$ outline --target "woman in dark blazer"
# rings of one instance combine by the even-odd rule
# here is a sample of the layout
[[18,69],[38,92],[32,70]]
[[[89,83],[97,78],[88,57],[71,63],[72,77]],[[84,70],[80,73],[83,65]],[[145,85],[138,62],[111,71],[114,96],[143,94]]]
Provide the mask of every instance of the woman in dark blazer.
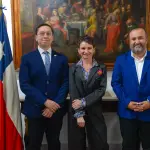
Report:
[[69,79],[70,93],[71,100],[69,114],[69,150],[86,150],[86,135],[88,139],[88,146],[90,150],[108,150],[109,148],[108,144],[107,143],[107,130],[104,118],[102,112],[101,105],[102,97],[104,96],[106,88],[107,80],[107,76],[106,67],[103,63],[99,63],[93,58],[95,51],[93,40],[92,38],[88,36],[84,36],[81,40],[80,38],[78,52],[81,58],[80,61],[70,67]]

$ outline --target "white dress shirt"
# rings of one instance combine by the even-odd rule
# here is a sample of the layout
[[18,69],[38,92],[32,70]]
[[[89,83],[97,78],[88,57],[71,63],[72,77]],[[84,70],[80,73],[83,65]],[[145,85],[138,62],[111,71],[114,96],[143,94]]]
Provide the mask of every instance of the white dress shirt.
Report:
[[139,59],[135,58],[133,54],[133,52],[131,52],[131,55],[134,59],[135,64],[136,68],[137,75],[139,84],[140,84],[142,74],[143,68],[144,63],[146,55],[147,55],[147,51],[145,54],[143,57],[144,58]]
[[[46,54],[42,53],[46,51],[44,50],[38,46],[38,49],[44,63],[45,66],[45,55]],[[47,51],[49,52],[50,61],[51,63],[51,53],[52,51],[50,47]]]

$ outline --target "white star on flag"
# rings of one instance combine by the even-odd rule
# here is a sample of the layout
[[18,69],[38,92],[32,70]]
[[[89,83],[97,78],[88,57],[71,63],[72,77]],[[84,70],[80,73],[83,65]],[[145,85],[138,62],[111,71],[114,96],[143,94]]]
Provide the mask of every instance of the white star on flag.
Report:
[[3,49],[4,45],[4,41],[3,44],[0,40],[0,62],[4,54]]

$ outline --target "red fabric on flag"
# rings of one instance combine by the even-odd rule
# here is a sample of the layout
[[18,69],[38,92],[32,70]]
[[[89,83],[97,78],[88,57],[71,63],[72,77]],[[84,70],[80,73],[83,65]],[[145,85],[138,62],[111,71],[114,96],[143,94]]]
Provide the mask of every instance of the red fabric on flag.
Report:
[[3,86],[1,80],[0,82],[0,149],[3,150],[5,149],[5,143],[4,145],[5,141],[4,143],[5,133],[4,135],[5,129],[4,131],[5,127],[5,117],[4,113],[6,112],[6,109],[3,98]]
[[7,112],[5,102],[3,98],[3,84],[0,80],[0,150],[23,150],[22,138],[21,137],[9,116]]

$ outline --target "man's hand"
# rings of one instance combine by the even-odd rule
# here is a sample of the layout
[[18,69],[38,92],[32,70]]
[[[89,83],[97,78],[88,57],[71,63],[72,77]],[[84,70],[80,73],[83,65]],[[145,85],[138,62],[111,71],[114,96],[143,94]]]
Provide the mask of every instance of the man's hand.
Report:
[[60,107],[60,105],[53,101],[49,99],[48,98],[44,104],[50,111],[54,113],[55,111],[56,113],[56,109],[57,111]]
[[51,118],[53,114],[53,112],[52,112],[47,108],[46,107],[43,111],[42,115],[47,118]]
[[146,100],[139,103],[139,112],[140,112],[150,109],[150,102]]
[[74,110],[75,110],[80,108],[82,103],[81,101],[82,100],[76,99],[72,102],[72,106]]
[[139,111],[139,105],[138,107],[137,102],[132,101],[128,104],[128,108],[131,110],[135,111]]
[[78,126],[82,128],[85,127],[85,121],[83,117],[79,117],[78,119],[77,117],[77,122]]
[[142,102],[135,102],[131,101],[128,106],[128,108],[136,112],[142,112],[148,109],[150,109],[150,102],[146,100]]

